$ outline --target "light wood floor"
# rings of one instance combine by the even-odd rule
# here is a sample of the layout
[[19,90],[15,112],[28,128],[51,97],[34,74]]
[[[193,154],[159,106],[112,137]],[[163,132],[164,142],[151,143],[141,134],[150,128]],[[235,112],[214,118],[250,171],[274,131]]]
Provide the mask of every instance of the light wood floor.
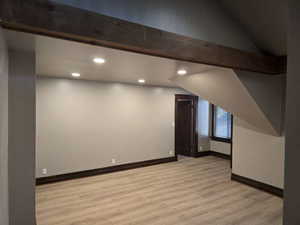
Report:
[[230,174],[229,161],[210,156],[196,159],[182,159],[177,162],[126,171],[46,185],[37,187],[37,217],[38,225],[270,225],[282,225],[282,199],[230,180]]

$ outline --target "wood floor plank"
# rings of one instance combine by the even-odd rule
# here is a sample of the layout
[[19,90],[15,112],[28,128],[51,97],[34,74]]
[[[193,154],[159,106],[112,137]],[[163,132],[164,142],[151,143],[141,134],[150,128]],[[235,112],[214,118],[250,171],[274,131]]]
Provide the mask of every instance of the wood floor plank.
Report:
[[282,199],[245,185],[230,180],[230,165],[228,161],[211,156],[200,158],[184,158],[176,162],[102,175],[39,186],[37,186],[37,219],[38,225],[202,225],[282,225]]

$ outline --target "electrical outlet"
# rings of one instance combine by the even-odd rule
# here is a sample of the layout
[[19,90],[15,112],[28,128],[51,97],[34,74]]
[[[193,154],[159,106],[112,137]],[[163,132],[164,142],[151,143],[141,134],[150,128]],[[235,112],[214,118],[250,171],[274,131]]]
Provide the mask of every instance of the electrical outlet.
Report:
[[175,127],[175,122],[172,122],[172,127]]
[[42,170],[42,174],[45,175],[47,174],[47,169],[45,168],[43,169]]
[[171,149],[171,151],[169,151],[169,155],[174,155],[174,153]]
[[203,147],[201,145],[199,148],[199,151],[203,151]]
[[112,159],[112,164],[115,164],[116,163],[116,159]]

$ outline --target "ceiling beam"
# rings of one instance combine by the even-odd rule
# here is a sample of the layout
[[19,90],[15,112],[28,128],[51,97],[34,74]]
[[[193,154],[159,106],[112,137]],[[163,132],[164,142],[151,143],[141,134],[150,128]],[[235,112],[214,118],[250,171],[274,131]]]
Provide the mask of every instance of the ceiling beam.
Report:
[[16,30],[86,43],[101,46],[130,51],[145,54],[178,60],[211,65],[243,70],[268,74],[280,74],[286,72],[286,57],[265,56],[219,45],[212,43],[195,39],[126,21],[77,8],[56,3],[46,0],[1,0],[0,5],[0,23],[4,28]]

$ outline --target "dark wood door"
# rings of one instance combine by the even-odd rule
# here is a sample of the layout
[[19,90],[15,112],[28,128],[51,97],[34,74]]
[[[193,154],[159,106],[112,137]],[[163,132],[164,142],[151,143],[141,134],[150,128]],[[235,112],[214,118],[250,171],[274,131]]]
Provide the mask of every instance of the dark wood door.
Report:
[[187,156],[194,156],[196,151],[197,145],[196,133],[196,129],[197,101],[198,98],[196,96],[182,95],[176,95],[175,102],[176,100],[175,121],[175,148],[176,154]]

